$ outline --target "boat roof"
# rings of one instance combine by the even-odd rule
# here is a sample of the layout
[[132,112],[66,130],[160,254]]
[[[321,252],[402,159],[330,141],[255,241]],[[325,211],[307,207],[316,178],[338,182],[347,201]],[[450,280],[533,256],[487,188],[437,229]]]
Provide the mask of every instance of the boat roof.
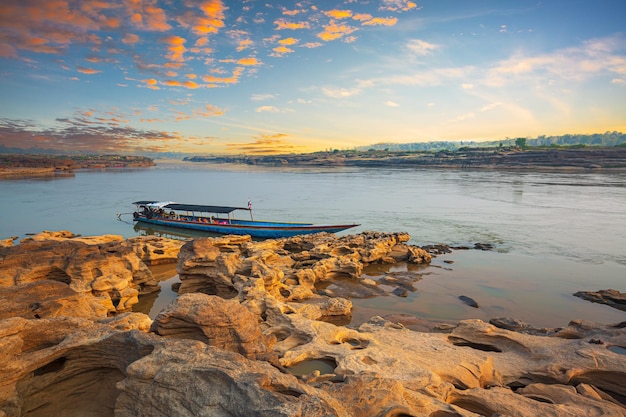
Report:
[[141,200],[131,204],[138,205],[157,207],[165,209],[185,211],[191,211],[215,213],[224,213],[222,214],[230,213],[237,210],[245,210],[249,211],[249,208],[245,207],[216,206],[212,205],[204,205],[188,204],[169,202],[161,202],[150,200]]

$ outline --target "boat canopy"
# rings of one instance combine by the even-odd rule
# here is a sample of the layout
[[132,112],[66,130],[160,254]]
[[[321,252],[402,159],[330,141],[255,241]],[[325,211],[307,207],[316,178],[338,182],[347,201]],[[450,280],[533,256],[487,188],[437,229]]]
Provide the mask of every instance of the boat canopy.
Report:
[[201,205],[171,203],[164,206],[163,208],[167,209],[183,211],[195,211],[199,212],[220,213],[230,213],[237,210],[244,210],[249,211],[249,209],[245,207],[233,207],[223,206]]

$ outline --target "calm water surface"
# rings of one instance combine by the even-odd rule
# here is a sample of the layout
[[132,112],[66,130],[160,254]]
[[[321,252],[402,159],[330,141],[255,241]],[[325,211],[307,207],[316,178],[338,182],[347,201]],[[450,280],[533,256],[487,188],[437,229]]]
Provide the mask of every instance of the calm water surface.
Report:
[[[133,212],[131,202],[143,199],[171,200],[188,203],[245,206],[249,197],[252,201],[255,219],[340,223],[355,222],[362,225],[343,234],[369,230],[410,232],[413,244],[444,243],[454,245],[490,243],[496,247],[494,252],[459,251],[437,258],[416,285],[418,290],[405,298],[392,296],[355,301],[354,320],[361,321],[374,314],[400,313],[415,314],[426,318],[456,320],[467,318],[515,317],[537,326],[562,326],[572,319],[580,318],[608,323],[626,320],[626,313],[571,296],[575,291],[614,288],[626,293],[626,174],[578,173],[554,173],[389,169],[299,169],[216,166],[160,162],[155,169],[77,172],[75,176],[52,179],[0,180],[0,202],[4,210],[0,220],[0,238],[21,237],[44,230],[66,230],[85,235],[112,233],[129,237],[146,233],[133,227],[130,214],[124,214],[119,222],[115,214]],[[459,295],[471,296],[480,304],[479,310],[469,307],[457,300]]]

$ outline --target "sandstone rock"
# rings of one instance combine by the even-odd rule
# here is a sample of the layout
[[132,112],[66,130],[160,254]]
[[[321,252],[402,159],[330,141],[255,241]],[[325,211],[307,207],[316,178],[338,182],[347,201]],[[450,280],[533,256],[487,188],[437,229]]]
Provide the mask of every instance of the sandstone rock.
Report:
[[622,293],[617,290],[613,289],[609,289],[605,290],[601,290],[596,292],[590,291],[580,291],[573,294],[575,296],[583,299],[589,301],[596,303],[605,304],[614,308],[621,310],[626,311],[626,293]]
[[50,319],[30,320],[15,318],[0,321],[0,410],[0,415],[10,417],[28,415],[36,416],[53,415],[75,415],[112,416],[115,402],[119,392],[114,385],[125,377],[125,368],[140,357],[151,352],[151,347],[132,343],[134,332],[119,333],[121,327],[146,331],[150,324],[150,319],[142,314],[123,314],[104,323],[98,323],[90,320],[64,317]]
[[130,246],[140,259],[147,265],[151,266],[177,262],[179,252],[185,241],[154,236],[139,236],[130,238],[124,241],[123,246]]
[[106,306],[109,301],[103,296],[96,296],[75,292],[65,283],[49,280],[41,280],[25,284],[8,287],[0,288],[0,320],[15,317],[19,317],[31,319],[48,318],[63,316],[69,317],[102,318],[107,317],[108,310]]
[[5,239],[0,239],[0,247],[11,247],[14,245],[14,241],[18,239],[18,237],[17,236],[13,236],[13,237]]
[[289,301],[302,301],[323,293],[328,295],[346,297],[349,292],[325,288],[322,292],[318,288],[320,283],[332,281],[335,286],[340,279],[353,279],[352,296],[359,296],[358,291],[369,296],[380,293],[368,280],[361,284],[363,268],[369,264],[401,261],[416,263],[428,263],[432,258],[425,250],[405,244],[411,237],[405,233],[364,232],[360,234],[340,237],[326,233],[258,242],[242,237],[227,237],[199,239],[186,243],[181,250],[177,269],[181,280],[180,293],[199,292],[218,295],[227,298],[239,297],[240,301],[249,300],[266,293],[280,300]]
[[251,359],[262,358],[266,360],[273,357],[272,348],[275,343],[275,338],[263,335],[258,322],[258,318],[236,300],[226,300],[219,297],[196,293],[182,294],[157,315],[152,326],[151,330],[164,337],[198,340],[210,345],[221,349],[239,353]]
[[[130,310],[131,306],[137,303],[137,297],[140,292],[157,291],[159,287],[148,268],[129,247],[125,247],[115,238],[108,237],[98,238],[68,238],[68,232],[48,233],[54,236],[49,240],[45,240],[42,235],[32,239],[22,241],[18,246],[0,248],[0,292],[10,287],[32,283],[42,280],[50,280],[65,284],[72,291],[80,295],[90,295],[107,310],[110,315]],[[94,243],[103,240],[105,243]],[[94,311],[101,310],[94,307]]]

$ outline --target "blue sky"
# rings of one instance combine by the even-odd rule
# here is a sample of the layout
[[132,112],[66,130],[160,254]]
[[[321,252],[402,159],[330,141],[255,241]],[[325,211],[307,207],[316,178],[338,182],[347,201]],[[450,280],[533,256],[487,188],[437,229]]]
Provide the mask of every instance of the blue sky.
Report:
[[157,0],[3,0],[0,6],[0,145],[23,148],[37,147],[71,151],[118,153],[124,152],[165,151],[192,153],[283,153],[350,148],[382,142],[420,142],[436,140],[484,140],[626,130],[626,4],[623,0],[567,1],[496,1],[448,0],[308,1],[296,2]]

